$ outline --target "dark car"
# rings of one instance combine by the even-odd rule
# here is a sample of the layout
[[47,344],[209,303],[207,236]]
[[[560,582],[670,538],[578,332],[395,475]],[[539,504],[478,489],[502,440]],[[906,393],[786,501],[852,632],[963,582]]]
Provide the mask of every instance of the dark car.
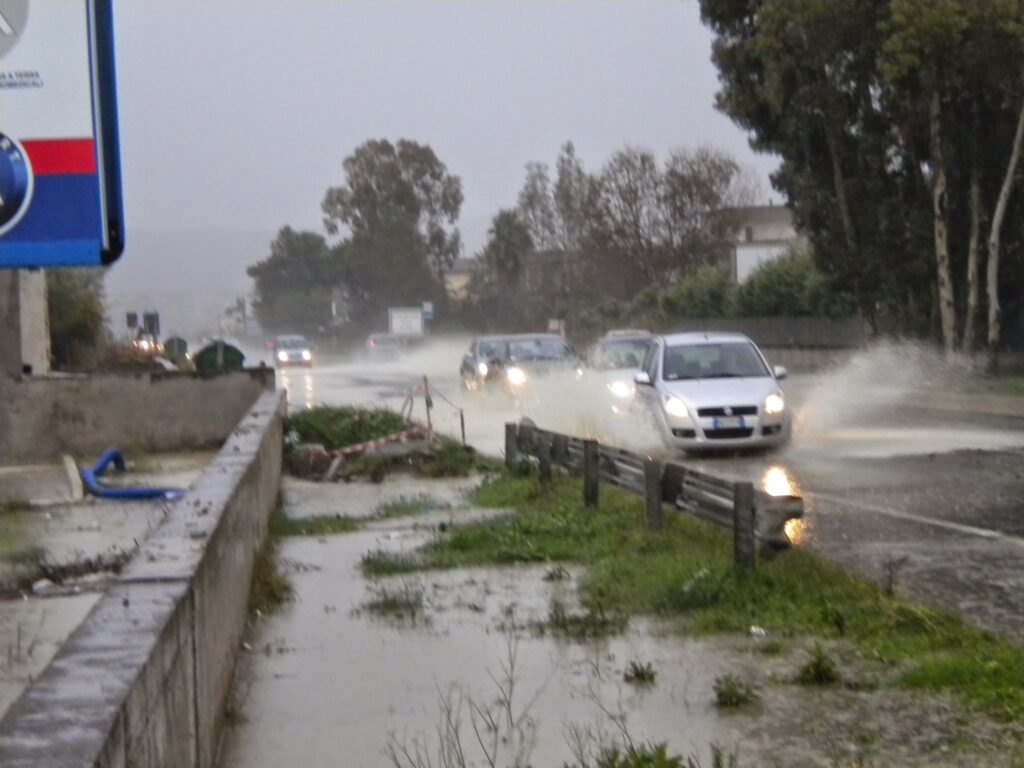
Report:
[[516,334],[503,336],[485,336],[474,340],[462,361],[460,373],[464,389],[472,391],[493,385],[515,392],[526,386],[532,378],[554,371],[577,369],[580,363],[577,353],[563,337],[555,334]]
[[376,361],[388,361],[398,359],[402,354],[404,347],[403,340],[398,335],[387,333],[374,333],[369,336],[366,343],[366,354],[368,359]]

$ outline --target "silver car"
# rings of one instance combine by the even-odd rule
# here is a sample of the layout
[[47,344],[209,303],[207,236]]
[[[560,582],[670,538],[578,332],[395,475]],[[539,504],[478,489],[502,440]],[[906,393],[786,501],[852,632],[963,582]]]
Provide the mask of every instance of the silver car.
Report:
[[667,447],[684,450],[732,449],[780,446],[788,442],[791,432],[791,418],[780,383],[788,374],[784,367],[771,368],[757,346],[745,335],[728,333],[682,333],[657,338],[645,359],[642,370],[635,375],[637,395],[650,406]]

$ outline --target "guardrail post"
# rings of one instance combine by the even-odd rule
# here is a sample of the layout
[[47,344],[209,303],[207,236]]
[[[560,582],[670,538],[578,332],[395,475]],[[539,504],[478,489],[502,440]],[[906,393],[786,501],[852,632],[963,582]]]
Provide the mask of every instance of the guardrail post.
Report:
[[583,440],[583,484],[584,506],[590,508],[597,507],[599,502],[599,483],[600,461],[599,446],[597,440]]
[[518,460],[518,426],[514,423],[505,423],[505,459],[506,467],[511,468],[515,465]]
[[552,480],[552,440],[550,435],[545,433],[537,434],[536,444],[539,463],[539,475],[540,481],[543,486],[549,486]]
[[734,551],[735,565],[742,570],[752,569],[755,564],[755,509],[753,484],[749,482],[743,482],[734,484]]
[[662,484],[662,465],[659,461],[649,458],[644,461],[644,479],[647,525],[650,530],[661,530],[664,525],[663,493]]

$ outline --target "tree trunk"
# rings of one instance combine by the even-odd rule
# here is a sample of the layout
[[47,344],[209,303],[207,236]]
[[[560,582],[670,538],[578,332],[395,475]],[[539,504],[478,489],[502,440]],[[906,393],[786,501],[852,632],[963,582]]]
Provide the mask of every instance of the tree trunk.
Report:
[[1022,102],[1011,154],[992,218],[988,244],[987,287],[988,311],[988,322],[986,370],[990,373],[997,372],[1002,330],[1001,323],[1001,310],[998,293],[999,283],[998,276],[1001,242],[1001,230],[1009,202],[1024,142],[1024,104]]
[[977,148],[976,143],[973,149],[970,183],[970,235],[968,251],[967,276],[967,302],[962,343],[962,349],[965,354],[970,354],[975,351],[978,321],[979,275],[980,252],[982,246],[981,231],[982,217],[982,196],[978,163]]
[[825,131],[832,163],[834,184],[837,204],[842,222],[844,237],[847,246],[849,259],[853,260],[857,258],[857,240],[852,216],[849,206],[845,185],[845,176],[843,171],[837,136],[833,127],[826,119],[825,126]]
[[937,91],[933,93],[929,113],[933,175],[932,194],[934,233],[939,309],[943,346],[947,356],[952,356],[955,346],[956,317],[948,241],[947,180],[944,160],[943,141],[941,121],[942,116],[940,95]]

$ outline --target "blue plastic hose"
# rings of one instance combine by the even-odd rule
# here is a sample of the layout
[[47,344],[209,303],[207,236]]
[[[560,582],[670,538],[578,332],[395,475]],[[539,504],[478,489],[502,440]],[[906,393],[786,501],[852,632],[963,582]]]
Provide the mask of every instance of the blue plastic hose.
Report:
[[93,467],[82,469],[80,472],[84,486],[91,495],[102,498],[128,500],[153,499],[175,500],[182,497],[185,493],[185,489],[148,487],[138,488],[114,488],[103,485],[98,480],[112,463],[117,471],[124,471],[126,467],[122,454],[118,449],[107,449]]

